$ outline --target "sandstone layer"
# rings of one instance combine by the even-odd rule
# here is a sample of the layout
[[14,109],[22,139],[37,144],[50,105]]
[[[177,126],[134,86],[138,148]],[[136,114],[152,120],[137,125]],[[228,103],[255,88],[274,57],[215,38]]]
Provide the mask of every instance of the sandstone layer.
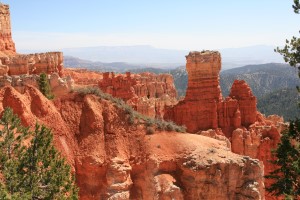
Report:
[[152,135],[147,135],[144,125],[129,124],[126,113],[110,102],[91,95],[84,96],[74,93],[58,98],[54,102],[47,99],[34,87],[27,86],[21,94],[10,85],[0,89],[0,111],[8,106],[13,108],[14,112],[18,114],[25,125],[34,125],[36,121],[45,124],[53,130],[55,145],[65,156],[73,167],[80,190],[80,199],[196,199],[264,199],[263,182],[263,170],[258,160],[232,153],[228,147],[227,141],[217,140],[200,135],[169,132],[158,132]]
[[164,113],[165,106],[175,105],[177,102],[176,98],[177,94],[172,76],[168,74],[161,74],[157,75],[152,73],[131,74],[129,71],[125,74],[120,74],[116,75],[113,73],[106,72],[108,73],[103,73],[103,79],[99,81],[99,87],[105,92],[110,94],[115,97],[122,99],[132,106],[134,109],[143,114],[152,117],[162,118]]
[[[13,87],[18,91],[22,93],[23,93],[26,88],[27,85],[30,85],[39,88],[38,84],[40,77],[39,75],[33,74],[31,75],[25,74],[21,75],[5,76],[0,76],[0,87],[8,86],[12,86]],[[73,79],[69,76],[64,76],[66,77],[61,78],[58,73],[53,73],[49,75],[48,74],[48,79],[50,86],[52,94],[56,97],[58,97],[70,92],[74,87],[74,83]]]
[[186,67],[188,74],[188,85],[186,93],[186,97],[176,105],[168,109],[165,114],[165,119],[174,121],[175,122],[186,126],[189,132],[196,132],[202,130],[206,130],[210,128],[218,128],[218,123],[217,108],[218,104],[222,99],[219,83],[219,73],[221,69],[221,58],[219,52],[210,52],[190,52],[186,58],[187,62]]
[[64,68],[63,71],[64,76],[71,76],[74,81],[75,86],[81,87],[82,86],[98,86],[99,80],[102,80],[103,78],[103,74],[102,72],[90,71],[86,69],[68,68]]
[[1,51],[0,56],[5,55],[12,55],[16,54],[15,44],[14,43],[12,39],[11,28],[10,15],[9,6],[4,4],[0,3],[0,53]]
[[1,70],[0,76],[6,75],[10,75],[35,74],[45,73],[50,74],[55,72],[62,76],[63,62],[63,54],[60,52],[50,52],[48,53],[30,54],[26,55],[20,54],[12,56],[2,57],[0,57],[1,64],[0,69],[1,67],[0,72]]
[[29,55],[21,54],[17,54],[16,51],[15,45],[12,38],[11,29],[10,15],[9,6],[4,4],[0,3],[0,76],[9,75],[35,74],[39,74],[43,72],[49,74],[55,72],[62,76],[63,56],[61,52],[53,52],[34,54],[27,54]]
[[[235,80],[232,86],[229,97],[222,98],[219,83],[219,74],[221,67],[221,57],[219,53],[214,51],[204,51],[200,52],[190,52],[186,59],[187,60],[186,67],[188,74],[188,85],[186,97],[176,105],[168,107],[165,113],[164,118],[186,126],[188,131],[220,139],[220,135],[225,135],[231,143],[231,148],[234,153],[248,156],[259,159],[264,165],[266,175],[275,168],[269,161],[275,159],[272,155],[271,150],[276,148],[280,138],[280,133],[284,126],[283,119],[275,116],[267,118],[258,112],[256,106],[257,101],[250,88],[244,80]],[[270,184],[267,180],[266,185]]]

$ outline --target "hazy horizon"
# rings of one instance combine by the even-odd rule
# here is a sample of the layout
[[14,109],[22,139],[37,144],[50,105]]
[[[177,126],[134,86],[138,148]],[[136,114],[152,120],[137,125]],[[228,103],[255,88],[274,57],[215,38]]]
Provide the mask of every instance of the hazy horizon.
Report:
[[283,45],[286,39],[298,34],[298,16],[293,13],[292,6],[293,1],[271,0],[236,1],[232,0],[216,2],[211,2],[203,0],[190,0],[184,1],[176,0],[154,1],[120,0],[111,1],[95,0],[89,0],[80,3],[69,0],[38,1],[30,0],[24,1],[2,0],[2,3],[10,4],[12,31],[12,35],[18,51],[23,50],[45,49],[53,51],[66,48],[101,46],[124,46],[147,45],[162,49],[191,50],[236,48],[259,45],[278,46]]

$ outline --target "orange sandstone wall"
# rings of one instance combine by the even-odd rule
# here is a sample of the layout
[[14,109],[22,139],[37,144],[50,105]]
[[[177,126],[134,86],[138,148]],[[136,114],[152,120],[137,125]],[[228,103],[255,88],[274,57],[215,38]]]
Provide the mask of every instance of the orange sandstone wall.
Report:
[[193,133],[212,128],[212,129],[221,128],[227,137],[231,137],[231,133],[233,130],[242,126],[247,127],[255,122],[257,113],[256,106],[256,98],[252,93],[250,88],[245,81],[241,81],[237,80],[233,83],[229,97],[223,100],[219,82],[219,75],[221,68],[221,57],[219,52],[213,51],[204,51],[202,52],[191,52],[186,57],[186,67],[188,74],[188,85],[186,95],[186,97],[175,106],[167,108],[164,118],[168,120],[172,120],[179,124],[186,125],[188,131]]
[[75,173],[77,183],[80,188],[79,192],[81,200],[111,199],[208,199],[212,200],[227,199],[264,199],[263,182],[263,168],[257,160],[235,154],[230,151],[226,142],[195,134],[168,132],[157,132],[151,135],[146,135],[146,128],[142,125],[128,123],[128,117],[125,112],[121,110],[110,102],[92,95],[83,96],[73,93],[52,101],[48,100],[34,87],[26,86],[22,94],[11,86],[0,88],[0,112],[9,105],[22,120],[23,124],[33,126],[37,121],[48,126],[53,131],[55,145],[67,159],[72,166]]
[[103,79],[99,81],[99,87],[105,92],[110,94],[115,97],[121,98],[129,104],[136,110],[141,113],[148,116],[153,117],[162,118],[164,113],[165,107],[166,106],[177,104],[177,98],[176,100],[177,93],[174,84],[172,75],[166,74],[161,74],[157,75],[152,73],[147,72],[139,74],[131,74],[129,71],[125,74],[120,74],[116,75],[113,73],[105,72],[107,73],[103,73]]
[[12,39],[10,15],[9,6],[4,4],[0,3],[0,76],[9,75],[35,74],[39,74],[43,72],[50,74],[50,73],[57,72],[62,77],[63,59],[63,54],[60,52],[54,52],[34,54],[22,55],[24,54],[17,54],[16,51],[15,45]]
[[[186,68],[188,73],[188,86],[185,99],[181,101],[176,105],[167,107],[164,118],[186,126],[188,131],[199,134],[205,134],[207,129],[214,129],[212,131],[218,134],[223,134],[230,140],[232,152],[258,159],[264,164],[265,174],[267,174],[275,168],[269,161],[275,159],[272,155],[271,150],[277,147],[280,137],[280,133],[284,126],[283,119],[276,116],[271,116],[267,118],[258,112],[256,106],[257,101],[250,88],[244,80],[235,80],[232,86],[229,97],[222,99],[219,83],[219,74],[221,67],[221,58],[219,53],[214,51],[204,51],[202,52],[190,52],[187,58]],[[267,193],[266,199],[272,199]],[[270,183],[268,180],[265,183],[267,187]]]
[[0,57],[0,62],[1,60],[2,66],[1,65],[0,68],[5,69],[7,69],[6,73],[4,69],[2,74],[0,72],[0,75],[11,75],[34,74],[39,74],[43,72],[49,74],[56,72],[57,73],[61,76],[62,76],[63,72],[63,56],[62,52],[47,52],[49,53],[27,54],[28,55],[21,54],[5,57]]
[[9,6],[4,4],[0,3],[0,51],[5,53],[7,54],[11,54],[11,55],[16,53],[15,45],[12,39],[11,29],[10,16]]
[[164,118],[167,120],[172,120],[178,124],[185,125],[188,131],[194,133],[201,130],[206,130],[210,128],[214,128],[214,129],[218,127],[218,118],[217,113],[218,107],[218,103],[221,102],[222,98],[221,92],[219,84],[219,73],[221,69],[221,57],[219,52],[212,51],[204,51],[202,52],[190,52],[186,57],[187,62],[186,67],[188,74],[188,85],[185,99],[181,101],[173,107],[167,108]]

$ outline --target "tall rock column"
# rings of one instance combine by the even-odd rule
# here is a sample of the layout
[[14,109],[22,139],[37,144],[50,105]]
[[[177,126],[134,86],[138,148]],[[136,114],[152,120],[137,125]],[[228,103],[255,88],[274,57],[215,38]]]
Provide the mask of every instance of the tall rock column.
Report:
[[208,101],[219,101],[222,99],[220,86],[219,83],[219,73],[221,69],[221,57],[219,52],[213,51],[208,51],[198,52],[194,51],[189,53],[186,57],[186,68],[188,75],[188,84],[186,94],[185,101],[203,101],[201,100]]
[[11,29],[10,16],[9,6],[4,4],[0,3],[0,51],[5,53],[9,55],[12,55],[16,53],[15,45],[12,39]]
[[256,121],[257,110],[256,105],[257,101],[255,96],[253,95],[251,90],[247,83],[243,80],[235,80],[233,84],[229,95],[232,99],[236,99],[237,100],[239,105],[239,109],[241,113],[241,124],[246,127],[247,127],[252,124]]
[[218,128],[217,106],[222,99],[221,91],[219,84],[219,73],[221,69],[221,57],[219,52],[213,51],[203,51],[201,52],[190,52],[186,57],[187,62],[186,67],[188,74],[188,85],[185,99],[181,101],[176,105],[172,107],[167,108],[164,118],[167,120],[171,120],[179,124],[186,125],[188,132],[196,132],[202,130],[206,130],[210,128]]

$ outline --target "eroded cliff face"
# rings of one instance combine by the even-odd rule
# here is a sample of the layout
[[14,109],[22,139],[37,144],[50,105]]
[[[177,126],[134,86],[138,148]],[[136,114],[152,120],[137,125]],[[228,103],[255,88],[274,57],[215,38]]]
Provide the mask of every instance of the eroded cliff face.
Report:
[[131,105],[134,109],[143,114],[152,117],[163,118],[165,106],[173,105],[177,103],[177,98],[176,100],[177,93],[174,84],[172,76],[168,74],[162,74],[156,75],[152,73],[131,74],[130,72],[123,74],[116,75],[108,72],[103,74],[103,79],[99,81],[99,87],[105,92],[110,94],[115,97],[121,98]]
[[0,53],[1,51],[0,56],[4,54],[12,55],[16,54],[15,44],[14,43],[12,39],[11,29],[10,16],[9,6],[1,3],[0,6]]
[[[280,133],[284,126],[283,119],[275,116],[267,118],[258,112],[256,108],[256,98],[252,93],[250,88],[244,80],[235,80],[232,86],[229,97],[222,99],[219,83],[219,72],[221,68],[221,58],[219,52],[209,51],[202,52],[191,52],[186,56],[187,62],[186,66],[188,74],[188,85],[186,97],[176,105],[167,108],[164,118],[168,120],[172,120],[179,124],[186,125],[188,131],[199,134],[205,135],[210,137],[219,138],[215,135],[225,135],[231,143],[231,150],[235,153],[256,158],[263,162],[265,169],[265,174],[267,174],[275,168],[269,161],[275,159],[272,155],[271,150],[276,148],[280,138]],[[269,186],[269,181],[265,183]]]
[[74,80],[74,84],[77,86],[98,86],[99,80],[103,79],[103,73],[101,72],[94,71],[90,71],[86,69],[67,68],[64,68],[63,71],[64,76],[70,76]]
[[61,52],[47,52],[49,53],[29,54],[27,55],[23,54],[19,54],[11,56],[0,57],[0,76],[8,75],[11,76],[15,75],[32,74],[36,74],[45,73],[50,74],[55,72],[59,74],[61,77],[63,74],[63,56]]
[[23,123],[27,125],[33,125],[37,120],[53,129],[55,144],[72,165],[80,188],[80,199],[264,199],[263,182],[263,170],[258,160],[235,154],[231,152],[226,141],[218,140],[199,135],[170,132],[157,132],[152,135],[147,135],[143,125],[130,125],[125,113],[110,102],[91,95],[83,96],[73,93],[57,99],[53,102],[48,100],[34,87],[27,86],[22,94],[9,86],[0,89],[0,110],[7,106],[11,107],[21,118]]
[[53,52],[34,54],[27,54],[29,55],[21,54],[17,54],[16,51],[15,45],[12,38],[11,29],[10,15],[9,6],[4,4],[0,3],[0,76],[9,75],[9,76],[13,75],[32,74],[39,74],[43,72],[49,74],[55,72],[62,76],[63,56],[61,52]]
[[186,97],[175,106],[167,109],[164,118],[186,126],[188,131],[193,133],[202,130],[206,130],[210,128],[218,128],[218,123],[217,108],[218,104],[222,99],[221,92],[219,84],[219,73],[221,69],[221,58],[219,52],[190,52],[186,59],[187,60],[186,67],[188,74],[188,85],[186,93]]

